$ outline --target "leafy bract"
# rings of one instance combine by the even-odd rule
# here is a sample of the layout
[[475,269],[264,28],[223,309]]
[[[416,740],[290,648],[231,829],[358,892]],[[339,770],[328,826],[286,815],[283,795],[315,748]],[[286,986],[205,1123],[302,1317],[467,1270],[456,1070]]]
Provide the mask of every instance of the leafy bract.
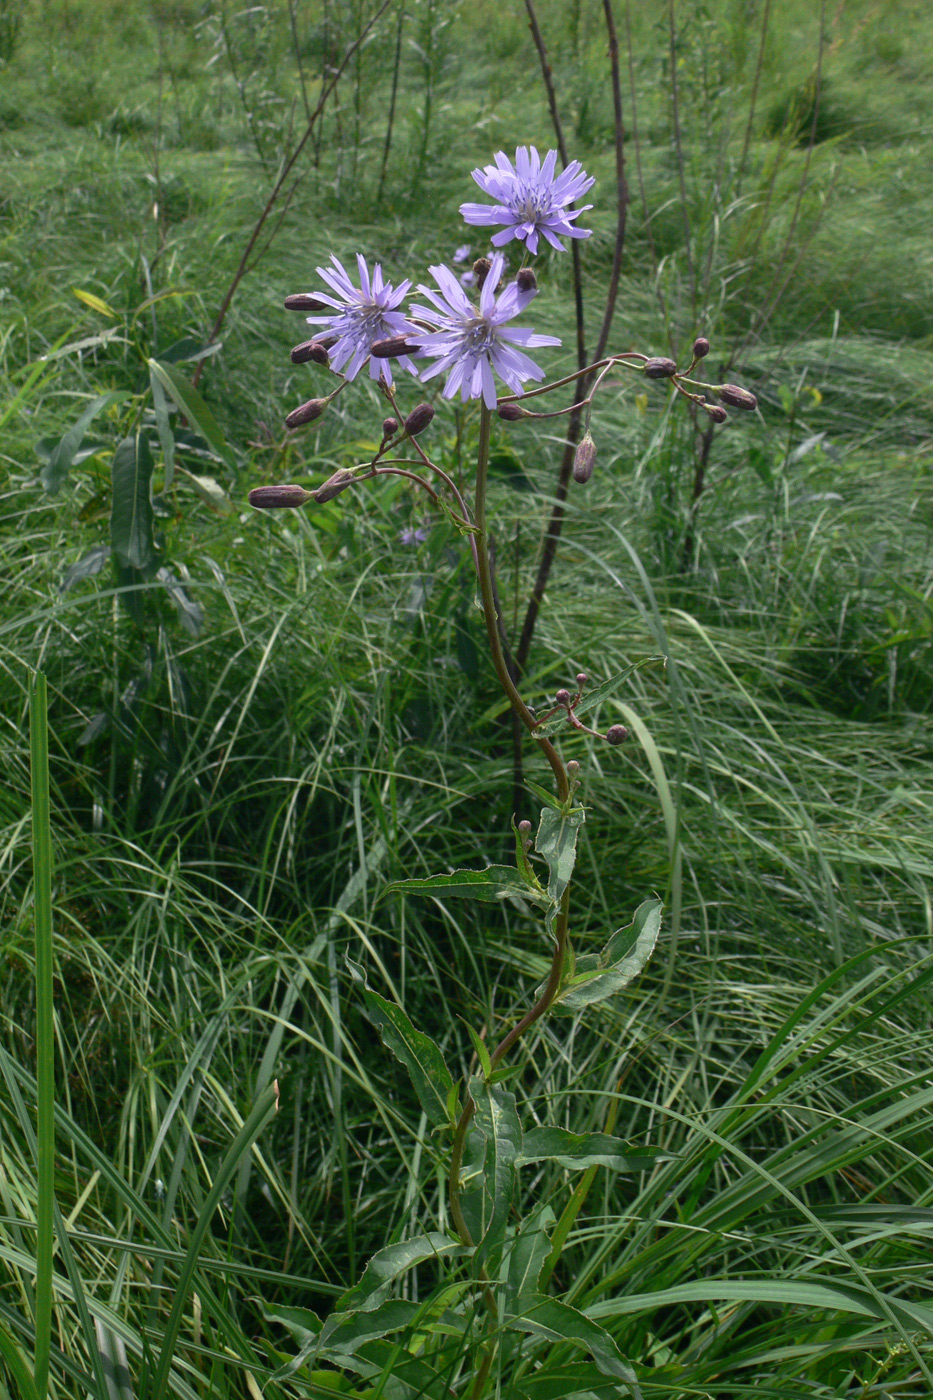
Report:
[[571,879],[575,863],[577,836],[586,816],[582,807],[574,807],[564,811],[548,806],[542,810],[535,842],[535,849],[547,862],[549,871],[548,894],[554,905],[558,903]]
[[629,984],[644,968],[654,949],[659,934],[662,902],[651,898],[640,905],[631,924],[613,934],[600,955],[584,955],[577,958],[574,972],[560,991],[554,1005],[555,1011],[576,1012],[612,996]]

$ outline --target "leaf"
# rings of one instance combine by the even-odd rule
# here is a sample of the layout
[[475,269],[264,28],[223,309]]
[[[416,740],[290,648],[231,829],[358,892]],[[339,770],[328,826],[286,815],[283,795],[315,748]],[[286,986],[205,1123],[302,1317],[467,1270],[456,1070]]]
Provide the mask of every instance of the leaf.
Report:
[[175,442],[169,416],[168,403],[162,383],[153,368],[153,362],[150,362],[150,382],[153,399],[153,407],[157,430],[164,461],[164,474],[163,491],[167,492],[171,486],[174,476]]
[[424,1304],[400,1299],[386,1299],[371,1311],[358,1311],[351,1313],[332,1313],[324,1323],[318,1344],[318,1356],[351,1355],[367,1342],[381,1339],[392,1332],[411,1328],[422,1313]]
[[220,515],[231,515],[235,509],[233,502],[221,486],[213,477],[197,475],[179,467],[178,471],[191,483],[196,493],[200,498]]
[[104,394],[91,401],[77,420],[64,434],[54,447],[50,446],[48,439],[42,439],[36,445],[37,456],[46,457],[46,462],[40,472],[40,480],[45,491],[53,495],[61,488],[85,438],[90,423],[103,409],[115,403],[123,401],[130,396],[126,390]]
[[420,1263],[430,1260],[460,1256],[466,1252],[460,1242],[438,1231],[432,1231],[402,1242],[386,1246],[371,1257],[359,1281],[343,1295],[336,1305],[338,1312],[371,1311],[383,1301],[395,1279]]
[[277,1322],[286,1328],[300,1350],[275,1372],[274,1379],[285,1379],[297,1371],[316,1350],[323,1324],[310,1309],[277,1305],[269,1308],[263,1301],[261,1305],[264,1319],[268,1321]]
[[593,1362],[570,1362],[554,1368],[544,1367],[537,1373],[523,1378],[518,1384],[519,1394],[526,1400],[568,1400],[572,1397],[594,1394],[606,1396],[606,1400],[616,1400],[618,1393],[618,1382],[603,1375]]
[[176,370],[154,359],[148,359],[150,375],[156,377],[166,392],[186,418],[193,424],[218,457],[226,463],[232,470],[236,470],[236,460],[209,408],[197,390]]
[[150,498],[150,488],[153,462],[147,439],[140,433],[124,439],[115,450],[112,466],[112,480],[111,541],[117,561],[126,568],[145,570],[154,560],[153,526],[153,513]]
[[471,897],[486,902],[496,902],[502,899],[514,896],[531,899],[538,903],[551,903],[544,890],[539,893],[528,886],[514,867],[493,865],[481,871],[459,870],[447,874],[393,882],[384,888],[380,898],[391,893],[422,893],[453,897]]
[[181,580],[166,566],[161,566],[156,573],[156,577],[162,584],[176,608],[181,623],[188,633],[196,638],[200,633],[203,623],[203,610],[197,602],[189,597]]
[[449,1126],[447,1104],[453,1081],[439,1048],[431,1038],[415,1029],[404,1010],[395,1003],[390,1002],[364,985],[364,995],[369,1016],[379,1030],[384,1044],[407,1069],[420,1103],[431,1123],[436,1126]]
[[111,319],[117,319],[117,313],[102,299],[95,294],[72,286],[71,290],[73,295],[90,308]]
[[[653,655],[641,659],[607,680],[585,693],[573,710],[576,715],[581,716],[598,705],[605,699],[615,693],[633,673],[649,665],[666,664],[667,657],[661,655]],[[540,736],[548,736],[559,732],[569,726],[564,711],[534,727],[533,734]]]
[[546,805],[558,811],[564,811],[564,805],[561,801],[545,788],[527,777],[525,779],[525,785]]
[[627,1383],[637,1400],[641,1400],[641,1394],[634,1371],[624,1360],[611,1336],[598,1324],[577,1310],[556,1299],[537,1294],[529,1300],[523,1313],[506,1319],[505,1325],[509,1328],[540,1336],[554,1342],[571,1342],[583,1346],[590,1354],[603,1374],[616,1377]]
[[474,1125],[485,1141],[480,1187],[485,1197],[483,1216],[485,1227],[482,1237],[478,1241],[475,1264],[486,1263],[491,1273],[496,1272],[513,1202],[516,1176],[516,1159],[522,1147],[522,1130],[516,1107],[514,1094],[500,1087],[486,1084],[477,1076],[470,1081],[470,1093],[476,1106]]
[[572,876],[575,861],[577,836],[586,817],[583,808],[575,807],[566,812],[547,807],[542,810],[535,842],[535,849],[547,862],[549,869],[548,894],[555,905],[559,902]]
[[636,912],[632,924],[616,932],[596,960],[582,957],[577,961],[577,972],[560,991],[554,1005],[555,1010],[575,1012],[614,995],[630,983],[644,968],[652,953],[659,935],[662,903],[656,899],[643,902]]
[[527,1131],[517,1165],[550,1160],[570,1170],[582,1170],[595,1166],[605,1167],[619,1172],[628,1173],[651,1170],[659,1160],[669,1160],[669,1154],[663,1156],[655,1152],[632,1152],[627,1143],[622,1139],[602,1133],[577,1134],[558,1127],[539,1127]]
[[[554,1212],[547,1203],[536,1207],[522,1223],[520,1230],[513,1239],[508,1256],[508,1269],[505,1287],[505,1312],[517,1314],[523,1311],[527,1301],[538,1293],[538,1281],[551,1249],[551,1243],[548,1232],[555,1220]],[[516,1161],[519,1165],[527,1158],[526,1143]]]
[[59,587],[59,593],[65,593],[77,583],[98,574],[111,554],[111,546],[99,545],[94,547],[77,562],[69,566]]

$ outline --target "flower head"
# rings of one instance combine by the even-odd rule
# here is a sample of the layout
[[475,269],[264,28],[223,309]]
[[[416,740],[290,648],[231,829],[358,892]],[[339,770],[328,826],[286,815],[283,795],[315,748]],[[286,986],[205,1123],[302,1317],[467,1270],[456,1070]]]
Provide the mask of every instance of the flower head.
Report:
[[533,348],[561,343],[557,337],[535,334],[532,330],[506,327],[506,323],[524,310],[536,294],[533,289],[523,291],[513,281],[496,298],[496,290],[505,263],[502,253],[494,255],[476,307],[469,300],[454,272],[442,265],[429,268],[440,292],[419,284],[418,291],[432,303],[430,307],[412,306],[411,313],[437,329],[420,337],[421,353],[437,361],[421,373],[422,381],[447,371],[443,397],[452,398],[459,389],[463,401],[481,396],[488,409],[495,409],[497,398],[493,370],[516,393],[521,393],[523,380],[543,380],[545,372],[517,347]]
[[503,229],[492,237],[493,245],[499,247],[514,238],[525,241],[531,254],[537,253],[540,234],[557,250],[566,250],[558,235],[574,238],[589,237],[591,231],[576,228],[573,223],[590,205],[575,210],[568,207],[596,183],[575,159],[555,178],[557,151],[549,150],[543,163],[535,147],[517,147],[514,164],[501,150],[495,157],[495,165],[472,171],[472,177],[482,191],[496,202],[492,205],[465,203],[459,208],[466,222],[472,225],[504,225]]
[[[365,258],[357,254],[360,288],[355,287],[342,264],[332,255],[333,268],[317,268],[318,273],[337,296],[321,294],[319,300],[334,309],[335,314],[307,317],[308,323],[323,326],[337,339],[329,347],[331,367],[352,381],[369,355],[373,342],[413,333],[414,329],[404,315],[396,309],[404,299],[411,285],[408,279],[396,288],[384,281],[380,264],[375,264],[371,277]],[[389,360],[371,359],[369,375],[374,380],[381,376],[389,383],[393,382]],[[418,372],[406,355],[397,361],[413,374]]]

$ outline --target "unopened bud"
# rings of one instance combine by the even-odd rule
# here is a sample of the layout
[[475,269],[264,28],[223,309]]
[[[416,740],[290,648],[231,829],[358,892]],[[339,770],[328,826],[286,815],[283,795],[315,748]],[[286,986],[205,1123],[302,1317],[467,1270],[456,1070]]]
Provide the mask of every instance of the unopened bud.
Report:
[[524,819],[518,823],[518,831],[524,835],[528,835],[532,829],[532,824],[530,820]]
[[605,736],[606,740],[612,745],[619,745],[626,741],[629,736],[629,730],[623,725],[617,724],[610,727]]
[[740,386],[732,384],[726,384],[714,387],[714,391],[719,399],[723,402],[735,408],[751,411],[757,409],[758,404],[756,396]]
[[562,688],[556,691],[555,698],[558,704],[562,706],[569,706],[571,699],[569,691],[565,688]]
[[710,348],[710,342],[706,337],[700,336],[695,339],[692,349],[693,358],[697,360],[701,359],[708,355]]
[[497,410],[499,418],[508,422],[515,422],[522,418],[530,416],[529,411],[514,403],[503,403]]
[[290,353],[291,363],[300,364],[312,361],[326,367],[329,365],[329,357],[326,347],[314,339],[295,346]]
[[579,689],[582,689],[587,683],[589,678],[587,673],[581,672],[576,675],[576,683]]
[[319,298],[310,294],[294,294],[285,297],[284,302],[285,309],[296,311],[324,311],[333,310],[330,306]]
[[577,447],[574,459],[572,472],[574,481],[580,484],[586,483],[592,476],[597,453],[596,444],[588,431]]
[[292,429],[315,420],[322,415],[327,405],[328,400],[317,398],[309,401],[289,413],[285,420],[285,428]]
[[420,434],[431,422],[435,414],[434,408],[429,403],[420,403],[413,409],[405,420],[404,426],[407,436],[412,438]]
[[315,489],[311,494],[317,503],[322,504],[329,501],[353,484],[355,477],[353,472],[342,467],[336,472],[321,486]]
[[406,355],[414,352],[420,349],[418,345],[407,340],[405,336],[397,336],[373,342],[370,348],[370,352],[373,357],[385,359]]
[[727,421],[728,415],[725,409],[720,405],[708,405],[704,404],[705,411],[713,422],[720,423]]
[[661,379],[670,378],[678,372],[676,362],[669,358],[663,357],[655,357],[647,360],[643,367],[643,371],[646,376],[653,379]]
[[255,488],[249,492],[248,500],[251,506],[260,509],[295,508],[300,507],[313,498],[313,493],[309,492],[299,485],[285,484],[266,486]]
[[521,292],[536,292],[538,288],[537,280],[533,268],[527,267],[519,270],[516,276],[516,281],[518,288]]
[[577,760],[569,760],[566,766],[568,775],[573,779],[577,777],[581,766]]
[[399,424],[397,418],[389,416],[383,422],[382,426],[383,442],[394,436],[399,431]]
[[491,268],[491,260],[487,257],[479,257],[473,264],[473,271],[476,281],[477,290],[481,290]]

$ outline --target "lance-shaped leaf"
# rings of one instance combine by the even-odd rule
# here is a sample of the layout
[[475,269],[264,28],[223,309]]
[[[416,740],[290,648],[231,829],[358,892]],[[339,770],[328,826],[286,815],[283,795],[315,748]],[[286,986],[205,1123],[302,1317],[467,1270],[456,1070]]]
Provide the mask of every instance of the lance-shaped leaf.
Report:
[[44,439],[35,445],[37,452],[46,459],[40,473],[40,480],[44,489],[50,494],[56,494],[62,485],[79,452],[90,423],[102,410],[129,397],[128,391],[118,391],[105,394],[91,401],[75,423],[53,444]]
[[569,1342],[585,1347],[601,1372],[625,1382],[636,1400],[641,1400],[641,1394],[634,1371],[625,1361],[609,1333],[581,1312],[556,1299],[539,1295],[529,1300],[522,1314],[507,1318],[505,1325],[509,1328],[540,1336],[554,1342]]
[[150,360],[150,382],[153,400],[153,407],[157,430],[164,461],[164,472],[163,491],[167,492],[171,487],[174,476],[175,440],[170,421],[168,402],[162,381],[154,368],[155,362]]
[[286,1379],[299,1369],[316,1352],[322,1328],[322,1321],[309,1309],[278,1305],[271,1307],[262,1302],[263,1315],[266,1320],[278,1323],[286,1328],[300,1350],[275,1372],[274,1379]]
[[554,904],[558,903],[572,876],[575,862],[577,837],[585,818],[584,808],[575,807],[567,811],[556,810],[549,806],[542,810],[535,842],[535,851],[546,860],[549,870],[548,893]]
[[[626,668],[621,672],[587,691],[574,708],[574,713],[580,717],[595,707],[618,690],[632,674],[646,666],[666,663],[667,658],[662,655],[653,655],[641,659]],[[535,727],[534,734],[538,736],[549,736],[567,729],[570,726],[563,709],[560,714],[544,721]]]
[[111,546],[99,545],[94,547],[77,562],[69,566],[59,587],[59,593],[65,593],[78,582],[94,576],[100,572],[111,554]]
[[[554,1210],[546,1203],[536,1207],[524,1220],[509,1249],[505,1294],[506,1313],[519,1314],[525,1310],[526,1303],[538,1293],[538,1281],[551,1249],[551,1243],[548,1232],[555,1222]],[[524,1145],[521,1155],[516,1160],[517,1165],[527,1159]]]
[[465,1253],[464,1247],[457,1241],[438,1231],[432,1231],[383,1248],[371,1257],[360,1280],[340,1298],[336,1306],[338,1311],[372,1311],[383,1301],[396,1279],[418,1264],[431,1260],[456,1257]]
[[508,897],[521,897],[540,904],[547,904],[551,902],[546,893],[527,884],[517,869],[507,866],[494,865],[480,871],[470,870],[458,870],[448,874],[397,881],[386,886],[380,897],[393,893],[419,893],[444,897],[472,897],[484,902],[497,902]]
[[518,1394],[525,1400],[567,1400],[569,1396],[576,1400],[595,1396],[599,1400],[618,1400],[619,1388],[618,1379],[605,1376],[591,1361],[566,1362],[556,1367],[547,1366],[537,1373],[523,1378],[517,1385]]
[[470,1093],[476,1105],[474,1123],[485,1142],[479,1186],[485,1198],[483,1213],[485,1232],[477,1241],[476,1264],[486,1263],[491,1272],[495,1272],[501,1254],[513,1201],[516,1176],[516,1160],[522,1145],[522,1129],[516,1109],[514,1094],[498,1085],[489,1085],[477,1076],[470,1081]]
[[554,1005],[555,1010],[575,1012],[614,995],[626,986],[643,970],[653,951],[659,934],[662,906],[661,901],[652,899],[642,903],[636,912],[632,924],[614,933],[601,954],[580,956],[577,960],[575,974],[561,990]]
[[351,1355],[368,1342],[379,1339],[393,1332],[412,1328],[424,1312],[424,1304],[398,1299],[386,1299],[371,1311],[357,1311],[349,1314],[333,1312],[325,1322],[320,1335],[317,1354],[321,1358],[334,1355]]
[[645,1149],[631,1150],[623,1139],[601,1133],[576,1134],[557,1127],[539,1127],[530,1130],[525,1134],[518,1165],[551,1160],[570,1170],[582,1170],[595,1166],[605,1167],[623,1173],[629,1173],[650,1170],[660,1160],[669,1160],[669,1156]]
[[194,426],[216,455],[232,469],[236,470],[236,459],[212,413],[199,393],[178,370],[150,358],[148,362],[151,379],[157,380],[185,417]]
[[365,986],[364,995],[369,1017],[378,1028],[384,1044],[407,1069],[419,1101],[430,1122],[436,1126],[447,1126],[449,1122],[447,1109],[448,1097],[453,1087],[453,1081],[439,1048],[431,1038],[415,1028],[404,1010]]
[[141,432],[122,440],[115,451],[112,466],[112,502],[110,528],[112,545],[117,562],[125,568],[140,570],[147,569],[154,559],[153,518],[150,491],[153,462],[147,439]]

